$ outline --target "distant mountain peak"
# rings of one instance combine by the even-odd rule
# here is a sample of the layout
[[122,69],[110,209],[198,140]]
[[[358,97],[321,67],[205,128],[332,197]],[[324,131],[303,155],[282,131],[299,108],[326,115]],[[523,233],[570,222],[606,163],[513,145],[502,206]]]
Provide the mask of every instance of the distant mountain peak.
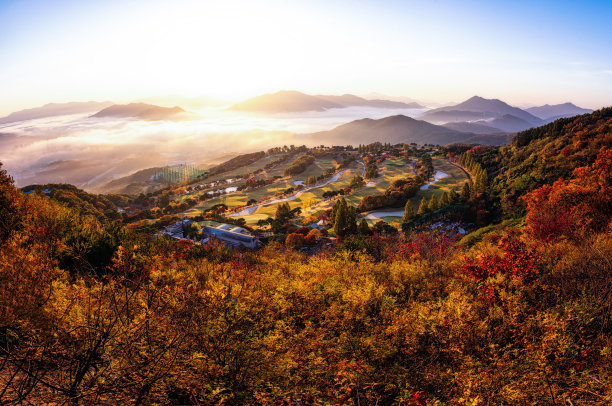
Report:
[[40,107],[30,108],[14,112],[5,117],[0,117],[0,124],[16,122],[57,116],[77,114],[85,114],[94,112],[114,104],[111,102],[101,102],[89,101],[87,102],[48,103]]
[[581,108],[570,102],[565,102],[565,103],[553,105],[547,104],[526,109],[526,111],[548,122],[561,118],[591,113],[593,110]]
[[423,107],[415,103],[405,103],[396,101],[384,100],[369,100],[352,94],[334,95],[311,95],[293,90],[282,90],[274,93],[266,94],[254,97],[230,107],[230,110],[264,113],[282,113],[316,111],[323,111],[334,108],[357,107],[355,106],[395,109],[422,108]]
[[131,103],[123,105],[117,104],[108,107],[89,117],[95,118],[114,117],[131,118],[135,118],[154,121],[159,120],[178,120],[186,118],[189,113],[180,107],[176,106],[171,108],[158,106],[145,103]]
[[[442,124],[446,122],[454,122],[456,127],[458,122],[470,122],[482,120],[489,120],[498,119],[499,124],[504,124],[505,121],[511,120],[510,116],[520,119],[524,122],[524,129],[540,125],[544,123],[542,119],[525,110],[510,105],[499,99],[487,99],[476,95],[454,106],[447,106],[432,110],[424,114],[422,118],[427,121],[438,124]],[[516,125],[513,125],[510,130],[506,127],[496,127],[503,131],[515,131]]]

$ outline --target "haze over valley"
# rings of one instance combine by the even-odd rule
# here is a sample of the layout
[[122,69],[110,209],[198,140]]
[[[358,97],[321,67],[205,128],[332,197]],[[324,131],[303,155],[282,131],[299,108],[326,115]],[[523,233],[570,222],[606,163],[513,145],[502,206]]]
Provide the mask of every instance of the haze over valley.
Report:
[[118,104],[99,102],[52,104],[12,113],[0,120],[0,158],[19,186],[35,183],[71,183],[87,190],[102,192],[111,180],[126,176],[143,169],[188,163],[209,167],[232,155],[286,145],[353,145],[378,141],[398,143],[436,144],[444,145],[459,141],[499,145],[509,142],[512,133],[543,124],[553,119],[592,111],[567,104],[530,109],[535,115],[497,100],[488,100],[476,96],[456,105],[429,109],[415,102],[406,103],[379,99],[372,100],[350,95],[338,96],[311,96],[292,90],[257,97],[233,105],[188,109],[179,106],[167,107],[144,103]]

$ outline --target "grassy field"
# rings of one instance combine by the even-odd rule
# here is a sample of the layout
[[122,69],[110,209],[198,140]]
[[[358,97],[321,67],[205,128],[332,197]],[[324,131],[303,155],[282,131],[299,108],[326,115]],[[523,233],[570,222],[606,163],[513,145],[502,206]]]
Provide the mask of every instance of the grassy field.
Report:
[[459,193],[461,192],[464,182],[468,180],[468,178],[462,170],[448,163],[445,159],[435,158],[433,160],[434,169],[447,173],[449,176],[445,178],[441,179],[437,182],[429,186],[429,188],[425,190],[420,190],[416,196],[410,199],[413,205],[416,214],[421,200],[424,197],[429,200],[433,194],[436,194],[439,200],[443,193],[452,189]]
[[[259,200],[266,196],[271,196],[278,192],[294,186],[294,181],[304,181],[310,176],[318,176],[331,167],[335,167],[336,162],[330,159],[319,159],[304,172],[295,176],[258,189],[246,192],[237,192],[205,202],[184,213],[189,216],[201,215],[202,209],[220,203],[225,203],[229,208],[245,205],[248,200],[253,199]],[[291,208],[300,207],[304,216],[331,207],[335,199],[326,200],[322,198],[324,192],[348,187],[353,176],[362,174],[363,167],[360,163],[354,162],[339,180],[321,188],[317,188],[303,193],[295,199],[288,202]],[[346,198],[348,203],[357,206],[363,196],[381,193],[387,189],[393,180],[405,178],[407,176],[414,176],[411,159],[394,158],[387,160],[379,166],[379,177],[374,180],[375,186],[361,188]],[[450,164],[445,159],[433,158],[434,169],[447,173],[449,176],[440,180],[432,185],[426,190],[422,190],[411,200],[416,212],[423,196],[429,200],[434,193],[440,197],[442,193],[452,188],[459,192],[467,178],[460,169]],[[277,203],[260,207],[252,214],[243,216],[248,224],[254,224],[259,220],[275,215]],[[276,168],[265,176],[282,175],[285,168],[293,162],[290,161]],[[399,223],[398,217],[388,216],[380,218],[392,224]],[[371,225],[379,220],[368,220]]]
[[215,181],[223,180],[233,178],[240,175],[245,174],[251,173],[263,168],[269,163],[277,160],[287,155],[286,153],[276,154],[268,155],[263,158],[256,161],[250,164],[236,169],[231,171],[212,176],[206,179],[203,183],[209,183]]
[[[275,194],[295,186],[295,182],[300,181],[304,182],[311,176],[318,176],[322,174],[330,168],[336,167],[337,162],[329,158],[319,158],[302,173],[289,178],[283,179],[270,185],[253,190],[237,192],[215,198],[197,205],[183,214],[189,216],[194,216],[202,213],[202,209],[221,203],[225,204],[230,208],[244,205],[251,199],[259,200],[267,196],[274,196]],[[298,198],[289,202],[292,208],[299,206],[302,207],[307,206],[310,201],[316,198],[320,200],[322,193],[326,190],[332,190],[331,186],[323,189],[318,193],[318,191],[306,192]],[[259,208],[257,212],[250,216],[244,216],[248,223],[254,223],[258,220],[274,214],[277,205],[272,205]],[[284,163],[261,175],[265,178],[271,178],[275,176],[282,176],[285,169],[293,163],[295,158]],[[242,173],[247,172],[246,168],[251,168],[250,172],[264,166],[267,162],[263,163],[260,159],[258,168],[255,163],[248,167],[244,167]],[[178,198],[179,201],[183,199],[205,193],[209,190],[219,189],[217,188],[212,188],[190,195],[185,195]],[[229,185],[237,187],[245,183],[242,181]],[[222,179],[226,179],[231,177],[228,172]],[[344,183],[339,181],[333,184],[335,185]],[[349,181],[348,181],[342,187],[348,186]],[[357,164],[360,169],[361,165]]]
[[364,196],[382,193],[387,189],[393,180],[400,179],[413,175],[411,159],[395,158],[384,160],[383,165],[379,165],[379,177],[373,180],[376,186],[368,187],[364,187],[358,190],[346,199],[348,203],[357,206]]
[[[422,198],[425,197],[428,201],[434,193],[439,199],[443,193],[452,189],[460,193],[463,185],[467,178],[464,172],[460,169],[450,164],[445,159],[435,158],[433,160],[434,169],[442,171],[450,176],[442,179],[431,185],[425,190],[421,190],[410,200],[416,213]],[[351,199],[352,204],[358,204],[358,201],[355,203],[353,197],[368,195],[372,193],[365,188],[354,194]],[[394,216],[386,216],[379,218],[391,224],[399,223],[399,218]],[[391,181],[397,177],[389,175],[385,181],[379,184],[386,186],[381,190],[384,191]],[[367,219],[368,223],[371,225],[378,221],[379,219],[373,220]],[[397,211],[402,209],[400,207],[395,209],[388,209],[388,211]],[[408,174],[412,175],[413,173],[410,167]],[[387,210],[376,210],[373,212],[379,212]],[[382,189],[378,184],[376,189]],[[391,167],[395,164],[391,161]],[[406,172],[403,172],[405,177]],[[404,170],[408,169],[406,166]]]

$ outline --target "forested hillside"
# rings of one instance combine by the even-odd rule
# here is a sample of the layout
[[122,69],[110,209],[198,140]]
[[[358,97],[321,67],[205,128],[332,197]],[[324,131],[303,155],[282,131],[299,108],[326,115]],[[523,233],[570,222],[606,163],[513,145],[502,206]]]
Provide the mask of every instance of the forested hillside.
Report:
[[525,207],[519,198],[526,192],[546,184],[551,184],[559,178],[570,179],[575,168],[587,165],[593,162],[602,149],[611,147],[612,133],[612,108],[605,108],[590,114],[568,118],[560,119],[544,126],[532,129],[519,133],[514,139],[511,144],[500,148],[499,155],[499,160],[503,175],[495,179],[493,190],[503,200],[505,212],[511,212],[518,207]]
[[345,405],[606,405],[611,403],[612,255],[612,148],[612,108],[520,133],[512,144],[499,149],[469,146],[448,149],[449,156],[475,175],[462,194],[461,211],[469,211],[480,228],[464,237],[419,227],[396,236],[374,231],[340,239],[333,247],[310,257],[274,242],[257,251],[231,251],[215,242],[203,245],[141,235],[127,230],[119,223],[90,212],[84,203],[70,207],[40,193],[25,194],[14,187],[7,173],[0,172],[0,394],[3,404],[36,404]]

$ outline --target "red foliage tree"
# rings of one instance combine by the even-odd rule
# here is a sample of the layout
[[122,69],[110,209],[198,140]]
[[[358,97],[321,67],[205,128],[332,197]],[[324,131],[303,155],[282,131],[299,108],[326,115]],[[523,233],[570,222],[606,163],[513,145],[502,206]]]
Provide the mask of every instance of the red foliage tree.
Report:
[[532,281],[536,276],[538,272],[537,259],[536,250],[532,247],[527,247],[525,243],[515,237],[506,235],[499,240],[498,246],[502,252],[501,256],[497,255],[487,255],[474,259],[464,257],[465,263],[462,268],[465,273],[474,278],[480,280],[484,280],[499,273],[506,274],[515,277],[519,277],[528,282]]
[[563,236],[576,239],[587,233],[604,229],[609,224],[612,205],[612,150],[603,147],[596,160],[591,166],[576,168],[573,173],[575,179],[569,180],[558,179],[552,186],[545,185],[525,195],[524,199],[527,203],[527,214],[526,219],[532,234],[537,238],[543,241],[550,241],[555,240]]

